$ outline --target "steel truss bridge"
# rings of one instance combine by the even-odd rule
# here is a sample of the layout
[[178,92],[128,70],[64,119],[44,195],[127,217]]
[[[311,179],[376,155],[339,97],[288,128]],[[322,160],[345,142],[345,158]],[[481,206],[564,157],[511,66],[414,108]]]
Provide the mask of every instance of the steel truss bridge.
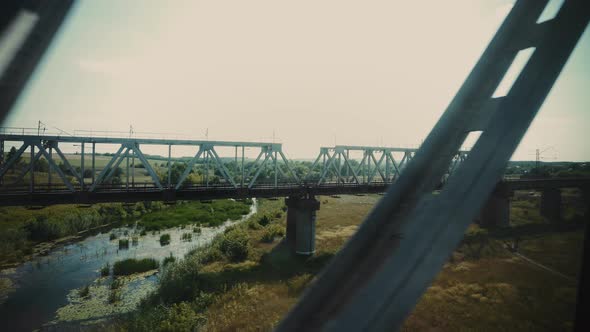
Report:
[[[224,142],[236,148],[235,159],[239,148],[254,146],[261,148],[254,167],[249,167],[243,162],[233,170],[224,165],[215,150],[221,142],[192,142],[199,149],[188,164],[209,167],[210,161],[219,166],[225,188],[236,193],[240,190],[279,190],[283,187],[296,188],[335,186],[361,188],[386,185],[395,181],[353,236],[305,291],[300,300],[278,326],[277,331],[321,330],[326,331],[379,331],[399,329],[407,316],[459,243],[468,227],[494,191],[508,161],[529,127],[590,21],[590,7],[587,0],[565,0],[554,17],[539,21],[549,0],[518,0],[459,90],[418,151],[414,151],[403,163],[375,150],[363,157],[364,163],[353,164],[346,150],[335,147],[322,150],[309,174],[297,174],[277,144]],[[31,137],[4,135],[0,141],[19,140],[22,144],[16,154],[29,153],[30,167],[20,171],[34,173],[35,160],[43,156],[62,181],[62,188],[48,186],[44,193],[33,176],[24,190],[2,184],[0,202],[6,202],[17,196],[33,201],[40,195],[78,195],[83,198],[119,189],[120,195],[132,196],[127,191],[139,189],[127,180],[122,188],[114,188],[108,183],[123,160],[128,165],[129,156],[140,159],[153,182],[151,190],[162,193],[172,192],[178,196],[192,189],[184,183],[188,175],[183,173],[174,184],[169,174],[165,180],[148,163],[139,146],[150,142],[120,139],[118,150],[105,168],[87,184],[84,179],[85,166],[83,160],[79,172],[70,165],[56,144],[68,139],[86,145],[101,142],[62,137]],[[73,1],[63,1],[61,6],[44,6],[36,11],[41,18],[32,36],[18,52],[1,81],[6,88],[0,96],[0,112],[7,113]],[[497,97],[496,93],[519,52],[532,48],[532,54],[505,94]],[[289,210],[295,210],[295,224],[309,224],[318,205],[310,201],[293,201]],[[583,322],[588,297],[588,288],[579,287],[576,325]],[[479,131],[480,136],[466,158],[461,157],[460,149],[468,135]],[[0,179],[4,176],[19,157],[1,162]],[[580,286],[586,284],[590,270],[585,263],[580,278]],[[55,149],[67,174],[51,158]],[[210,190],[208,178],[196,190]],[[273,172],[261,176],[264,167],[273,168]],[[287,240],[291,233],[287,215]],[[160,142],[172,146],[173,142]]]
[[[348,146],[322,147],[315,161],[306,165],[304,172],[285,156],[281,143],[184,140],[141,138],[85,137],[77,136],[17,134],[4,130],[4,134],[0,135],[0,205],[28,204],[85,203],[116,201],[126,201],[161,200],[166,201],[198,199],[286,196],[309,196],[331,194],[351,194],[381,192],[400,175],[402,171],[418,149],[362,146]],[[172,157],[172,146],[183,146],[194,150],[194,157],[180,160]],[[96,157],[105,158],[105,153],[97,153],[97,146],[103,151],[101,146],[114,147],[105,166],[97,167]],[[148,155],[141,150],[145,145],[169,150],[167,157]],[[458,151],[449,169],[449,173],[468,157],[467,151]],[[59,146],[67,144],[80,147],[80,154],[66,156]],[[145,172],[149,177],[149,181],[135,182],[135,172]],[[177,162],[185,169],[180,176],[172,176],[172,170]],[[113,179],[124,162],[124,178],[114,183]],[[8,145],[19,147],[9,158],[4,158]],[[39,160],[46,160],[48,167],[39,177]],[[200,172],[200,182],[188,181],[193,172]],[[246,149],[256,151],[255,158],[246,159]],[[163,163],[158,167],[154,165],[154,159]],[[225,150],[225,155],[218,151]]]

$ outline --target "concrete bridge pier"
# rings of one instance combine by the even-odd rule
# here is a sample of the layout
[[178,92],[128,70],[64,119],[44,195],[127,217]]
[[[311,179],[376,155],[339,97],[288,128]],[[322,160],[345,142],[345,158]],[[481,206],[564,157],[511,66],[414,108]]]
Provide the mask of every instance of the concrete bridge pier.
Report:
[[313,197],[304,198],[298,197],[289,197],[285,200],[287,207],[287,219],[286,240],[290,249],[297,254],[304,255],[312,255],[315,251],[315,230],[316,212],[320,207],[320,202]]
[[562,203],[561,193],[560,189],[556,188],[547,188],[542,191],[541,198],[540,209],[541,215],[547,218],[551,221],[555,222],[561,220],[561,201]]
[[476,222],[483,227],[491,227],[496,226],[505,227],[509,226],[510,216],[510,198],[513,193],[509,189],[499,185],[490,196],[480,213],[478,220]]

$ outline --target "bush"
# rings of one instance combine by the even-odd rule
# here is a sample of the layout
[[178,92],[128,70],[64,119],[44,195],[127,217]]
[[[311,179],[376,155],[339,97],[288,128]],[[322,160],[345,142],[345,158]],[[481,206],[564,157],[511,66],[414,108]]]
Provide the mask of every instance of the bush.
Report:
[[112,289],[110,293],[109,292],[108,302],[112,304],[113,304],[120,301],[122,299],[120,290],[116,289]]
[[122,249],[128,249],[129,247],[129,240],[127,239],[119,239],[119,247],[120,251]]
[[110,233],[109,238],[110,241],[116,240],[118,237],[115,233]]
[[140,232],[140,236],[144,236],[147,235],[147,231],[144,229]]
[[170,256],[164,258],[162,265],[162,266],[166,266],[167,264],[172,263],[176,261],[176,259],[172,254],[171,252],[170,255]]
[[109,276],[110,272],[110,264],[108,263],[100,269],[100,273],[102,277],[104,277]]
[[193,230],[193,232],[197,234],[201,234],[202,232],[202,231],[201,227],[194,227]]
[[181,237],[181,240],[185,242],[189,242],[192,241],[192,233],[183,233]]
[[263,215],[263,216],[259,218],[258,223],[262,226],[266,226],[270,223],[271,219],[267,215]]
[[247,227],[252,230],[257,230],[262,228],[263,226],[260,225],[256,220],[252,219],[249,219],[247,223]]
[[244,230],[240,229],[233,229],[233,230],[224,235],[219,245],[221,251],[229,260],[234,261],[241,261],[247,258],[250,248],[248,233]]
[[163,270],[157,293],[160,295],[160,300],[164,303],[174,303],[182,301],[189,301],[199,294],[202,283],[199,273],[200,265],[197,259],[193,256],[187,256],[186,258],[181,260],[174,264],[170,264],[167,268]]
[[114,278],[110,286],[110,289],[115,290],[113,289],[118,289],[123,285],[123,281],[122,280],[118,278]]
[[113,266],[113,275],[116,276],[123,275],[127,275],[144,272],[155,269],[159,267],[158,261],[153,258],[149,258],[139,259],[131,258],[116,262]]
[[89,285],[87,285],[83,287],[78,291],[80,297],[84,298],[89,296]]
[[284,228],[279,225],[274,224],[266,228],[261,238],[261,242],[264,242],[269,243],[274,241],[275,237],[283,237],[285,233]]
[[162,234],[160,237],[160,242],[161,246],[164,246],[170,244],[171,238],[170,234],[166,233],[167,234]]

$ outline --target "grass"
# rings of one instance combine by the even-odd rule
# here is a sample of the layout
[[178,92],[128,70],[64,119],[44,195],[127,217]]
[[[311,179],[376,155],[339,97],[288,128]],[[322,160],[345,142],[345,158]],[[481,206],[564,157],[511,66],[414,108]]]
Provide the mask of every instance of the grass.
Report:
[[250,202],[242,202],[230,200],[217,200],[210,203],[196,202],[189,202],[181,204],[177,204],[167,209],[144,216],[139,223],[147,231],[152,231],[191,224],[195,224],[205,226],[216,226],[220,225],[227,220],[237,220],[243,215],[248,214],[249,210]]
[[124,249],[128,249],[129,247],[129,240],[127,239],[119,239],[119,248],[120,250]]
[[[57,205],[35,210],[22,207],[0,207],[0,266],[7,264],[12,264],[20,262],[33,253],[36,245],[43,242],[53,241],[70,236],[80,236],[87,230],[107,225],[117,225],[126,220],[139,217],[143,214],[161,209],[163,204],[146,202],[124,207],[121,203],[98,204],[87,207],[80,207],[76,205]],[[110,239],[115,240],[118,236],[111,232]]]
[[131,274],[144,272],[156,269],[159,267],[158,261],[152,258],[137,259],[133,258],[129,258],[121,261],[116,262],[113,266],[113,276],[131,275]]
[[110,265],[111,264],[107,263],[100,269],[100,273],[102,277],[105,277],[110,275]]
[[170,254],[170,256],[166,257],[163,259],[162,266],[165,266],[176,261],[176,258],[172,255],[172,251]]
[[[285,229],[284,213],[280,217],[274,212],[282,210],[283,202],[261,200],[255,225],[249,222],[230,228],[227,233],[219,235],[209,246],[191,252],[182,259],[170,264],[161,277],[157,291],[145,301],[142,307],[124,323],[126,327],[143,326],[139,330],[156,329],[160,321],[168,321],[174,316],[176,329],[231,330],[271,330],[289,310],[307,286],[354,232],[378,198],[372,195],[359,197],[343,195],[339,198],[321,197],[322,205],[317,217],[316,238],[316,255],[311,257],[292,256],[283,242],[274,243],[260,240],[271,238],[272,229]],[[582,237],[580,225],[569,221],[564,222],[567,226],[547,225],[542,217],[536,215],[534,201],[516,197],[512,211],[513,224],[509,229],[481,229],[475,225],[471,225],[463,242],[423,296],[403,326],[403,331],[426,330],[571,330],[577,285],[511,255],[502,245],[518,235],[522,237],[521,250],[526,256],[575,279],[579,268]],[[240,260],[234,260],[227,256],[227,246],[222,246],[235,233],[246,234],[249,252]],[[262,226],[258,221],[261,216],[273,216],[266,226]]]
[[159,241],[162,247],[163,246],[170,244],[171,240],[171,238],[170,234],[166,233],[161,235]]
[[87,285],[79,289],[78,293],[80,297],[85,298],[89,296],[90,292],[89,285]]

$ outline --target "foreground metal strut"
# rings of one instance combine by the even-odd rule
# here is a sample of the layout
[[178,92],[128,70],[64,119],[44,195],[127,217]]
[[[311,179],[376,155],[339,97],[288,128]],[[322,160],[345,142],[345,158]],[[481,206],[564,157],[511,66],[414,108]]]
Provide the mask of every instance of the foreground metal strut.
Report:
[[[543,102],[587,25],[590,15],[587,0],[566,0],[555,18],[541,23],[536,23],[548,1],[534,0],[520,0],[514,6],[488,47],[443,115],[398,180],[371,212],[358,231],[306,291],[300,301],[278,327],[278,331],[328,330],[336,331],[361,330],[398,330],[408,315],[460,241],[468,226],[480,210],[502,174],[507,163]],[[534,52],[505,97],[491,98],[519,51],[535,46]],[[432,194],[469,133],[481,130],[479,139],[464,162],[459,165],[439,194]]]

